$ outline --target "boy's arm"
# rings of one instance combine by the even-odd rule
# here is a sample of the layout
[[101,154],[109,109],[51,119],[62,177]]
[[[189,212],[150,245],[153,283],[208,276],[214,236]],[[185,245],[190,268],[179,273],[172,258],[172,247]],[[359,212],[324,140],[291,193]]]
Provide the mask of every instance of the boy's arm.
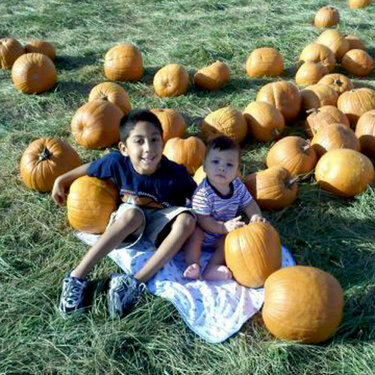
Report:
[[241,216],[235,218],[225,222],[216,220],[211,216],[205,215],[201,215],[197,214],[197,219],[199,224],[204,230],[212,233],[221,234],[225,234],[237,228],[241,227],[246,224],[240,220]]
[[266,222],[266,220],[262,215],[261,211],[258,205],[254,199],[252,199],[250,203],[244,209],[245,212],[251,223],[252,222],[260,222],[258,221]]

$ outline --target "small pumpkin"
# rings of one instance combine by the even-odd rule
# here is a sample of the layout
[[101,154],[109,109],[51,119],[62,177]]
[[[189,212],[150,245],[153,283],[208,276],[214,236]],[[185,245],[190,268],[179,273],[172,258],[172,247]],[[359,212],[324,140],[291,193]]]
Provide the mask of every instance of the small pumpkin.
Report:
[[341,63],[342,68],[354,75],[359,76],[364,76],[368,75],[371,71],[373,67],[373,60],[371,56],[365,51],[361,49],[350,49],[343,57]]
[[67,217],[70,224],[74,229],[89,233],[103,233],[107,226],[111,213],[117,209],[118,192],[113,182],[109,180],[103,180],[98,178],[85,175],[76,179],[71,185],[67,199]]
[[265,288],[264,303],[262,313],[263,320],[268,330],[276,337],[285,340],[297,340],[306,343],[316,343],[325,341],[334,335],[342,319],[344,302],[343,291],[338,281],[331,275],[324,271],[314,267],[304,266],[293,266],[283,268],[273,273],[265,282]]
[[90,92],[88,101],[90,102],[98,99],[107,101],[116,105],[124,114],[128,114],[132,108],[131,105],[129,96],[123,87],[115,83],[111,82],[104,82],[99,84],[92,88]]
[[163,154],[169,159],[177,163],[185,166],[189,174],[193,175],[199,167],[203,164],[205,152],[206,148],[202,140],[193,136],[191,136],[185,139],[179,138],[172,138],[167,141],[164,147]]
[[327,28],[335,25],[339,23],[340,19],[339,11],[334,7],[330,6],[325,6],[318,10],[318,11],[315,16],[314,23],[316,27],[321,28]]
[[155,114],[158,118],[162,126],[163,132],[163,139],[166,143],[169,139],[177,137],[184,138],[186,131],[186,124],[184,119],[182,115],[178,112],[172,109],[166,108],[160,109],[151,109],[151,112]]
[[308,61],[301,65],[296,74],[295,79],[297,84],[305,85],[309,85],[316,84],[324,75],[328,74],[327,68],[320,63],[310,62]]
[[333,149],[324,154],[317,163],[315,170],[315,178],[316,180],[322,188],[336,195],[347,197],[352,197],[365,191],[367,187],[374,179],[374,168],[369,158],[363,154],[355,150],[349,149]]
[[345,39],[349,42],[349,50],[355,49],[359,49],[366,50],[365,44],[364,43],[361,39],[354,35],[350,35],[352,34],[348,35],[345,35]]
[[328,29],[321,34],[317,39],[317,43],[322,44],[331,49],[331,50],[335,55],[336,61],[340,61],[344,55],[349,49],[349,42],[345,38],[338,30],[334,29]]
[[143,76],[144,72],[142,55],[139,49],[135,46],[131,44],[121,44],[111,48],[105,55],[104,68],[104,73],[108,79],[118,81],[139,81]]
[[299,66],[305,62],[311,62],[320,63],[326,67],[329,72],[334,69],[336,63],[336,59],[334,53],[326,46],[322,44],[316,43],[311,43],[304,48],[299,57]]
[[202,89],[211,90],[217,90],[230,81],[230,71],[229,67],[224,62],[217,61],[212,64],[197,71],[194,76],[194,84]]
[[279,75],[283,72],[284,64],[283,58],[278,50],[274,48],[262,47],[264,48],[259,48],[252,51],[247,59],[245,68],[247,73],[250,77],[275,76]]
[[342,74],[336,73],[332,73],[334,74],[329,74],[320,79],[319,84],[326,84],[332,87],[337,93],[339,95],[354,88],[352,81],[346,76]]
[[20,56],[24,54],[24,48],[16,39],[12,38],[0,38],[0,67],[3,69],[11,69],[14,63]]
[[371,0],[348,0],[348,4],[349,8],[354,9],[358,9],[363,8],[367,6],[371,3]]
[[25,45],[25,52],[28,53],[40,53],[46,55],[53,61],[54,61],[56,55],[55,48],[53,44],[47,41],[41,40],[32,40]]
[[57,79],[57,75],[55,67],[51,59],[45,55],[38,53],[26,53],[28,54],[21,55],[15,62],[12,67],[12,80],[16,88],[22,92],[27,94],[40,93],[48,90],[54,86]]
[[49,137],[47,138],[40,138],[34,141],[27,147],[22,156],[20,164],[21,177],[26,186],[32,189],[42,192],[47,192],[51,191],[56,178],[61,175],[81,165],[81,160],[74,148],[64,141],[56,138]]
[[187,92],[189,81],[189,76],[187,71],[182,65],[178,64],[169,64],[158,70],[154,77],[153,83],[156,94],[161,97],[174,97],[178,96],[183,95]]
[[334,89],[331,86],[323,84],[314,84],[316,85],[311,85],[302,90],[301,91],[301,111],[305,112],[313,108],[318,108],[322,106],[329,105],[337,105],[338,95]]
[[361,148],[361,152],[370,157],[375,159],[375,110],[372,110],[363,114],[359,119],[356,125],[355,133],[358,138],[360,142]]

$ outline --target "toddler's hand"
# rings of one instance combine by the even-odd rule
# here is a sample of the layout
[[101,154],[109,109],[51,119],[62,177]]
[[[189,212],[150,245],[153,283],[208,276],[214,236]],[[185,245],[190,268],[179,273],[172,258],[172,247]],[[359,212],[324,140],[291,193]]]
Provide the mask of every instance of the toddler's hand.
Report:
[[267,222],[267,220],[263,217],[257,214],[256,214],[252,215],[252,216],[250,220],[250,222]]
[[228,233],[232,231],[245,225],[246,224],[242,221],[241,220],[241,216],[239,216],[235,218],[228,221],[224,223],[224,226]]
[[66,198],[65,187],[60,183],[58,179],[56,179],[54,183],[53,188],[51,194],[54,201],[57,205],[61,205],[65,202]]

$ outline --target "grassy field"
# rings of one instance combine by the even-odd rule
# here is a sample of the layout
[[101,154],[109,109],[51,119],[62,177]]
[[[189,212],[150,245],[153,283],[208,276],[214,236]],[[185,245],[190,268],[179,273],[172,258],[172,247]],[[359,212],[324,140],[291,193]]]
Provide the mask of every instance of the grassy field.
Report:
[[[189,125],[190,134],[196,133],[196,121],[213,110],[229,104],[242,111],[268,79],[249,79],[243,69],[248,52],[257,47],[270,46],[278,48],[285,60],[284,79],[293,79],[298,55],[305,45],[313,41],[320,32],[311,23],[316,11],[327,3],[323,1],[199,0],[108,0],[104,1],[44,0],[2,0],[0,4],[0,36],[12,36],[24,43],[33,38],[43,38],[54,43],[57,51],[58,84],[51,91],[41,95],[23,95],[14,89],[9,71],[0,71],[0,152],[3,156],[0,186],[0,374],[9,374],[328,374],[375,374],[375,191],[371,189],[353,199],[341,199],[319,189],[312,178],[300,183],[298,199],[291,208],[266,215],[280,233],[283,242],[292,252],[299,263],[318,267],[331,273],[340,281],[345,293],[344,319],[335,337],[322,345],[303,345],[274,339],[256,318],[247,322],[238,334],[221,345],[208,345],[188,329],[172,305],[150,295],[144,296],[132,313],[122,320],[109,320],[106,310],[106,301],[101,282],[97,284],[93,307],[87,315],[67,320],[62,319],[56,308],[64,275],[88,249],[73,236],[65,217],[65,208],[57,208],[49,195],[27,190],[20,177],[19,162],[23,151],[32,140],[42,136],[56,136],[69,139],[85,162],[96,159],[103,151],[88,151],[75,144],[70,134],[70,121],[77,108],[86,102],[91,87],[105,80],[103,68],[104,55],[108,49],[122,42],[132,42],[142,50],[146,76],[138,83],[121,83],[130,95],[133,107],[171,107],[181,112]],[[232,80],[224,89],[213,93],[203,92],[190,87],[187,95],[176,98],[159,98],[153,94],[152,79],[156,69],[170,62],[181,63],[191,72],[218,59],[226,62],[231,68]],[[355,34],[365,41],[370,53],[374,57],[375,3],[362,10],[349,10],[344,0],[331,3],[339,9],[341,17],[339,28],[343,33]],[[243,161],[246,173],[265,167],[265,154],[272,144],[261,144],[248,139],[244,146]],[[116,266],[107,258],[90,275],[96,280],[116,270]],[[353,79],[355,85],[375,88],[374,73],[364,79]],[[302,134],[299,127],[287,127],[286,134]]]

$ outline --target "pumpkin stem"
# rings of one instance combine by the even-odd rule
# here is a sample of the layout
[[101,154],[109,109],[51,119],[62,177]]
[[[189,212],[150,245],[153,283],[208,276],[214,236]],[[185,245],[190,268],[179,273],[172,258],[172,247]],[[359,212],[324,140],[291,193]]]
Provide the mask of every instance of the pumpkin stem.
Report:
[[340,87],[345,83],[342,81],[338,78],[338,79],[334,81],[334,85],[335,84]]
[[103,95],[99,98],[102,100],[108,101],[108,96],[107,95]]
[[319,111],[319,109],[317,108],[312,108],[308,110],[306,110],[306,112],[307,114],[316,113],[320,112]]
[[278,129],[276,128],[274,128],[271,132],[272,136],[277,137],[280,133]]
[[309,141],[307,139],[306,142],[301,148],[302,151],[305,152],[309,149],[310,149],[311,146]]
[[45,161],[43,160],[49,159],[52,154],[48,149],[46,146],[45,146],[42,151],[42,152],[38,154],[38,162]]
[[293,184],[299,181],[299,176],[297,176],[291,179],[287,179],[285,182],[286,187],[289,189],[290,189]]

